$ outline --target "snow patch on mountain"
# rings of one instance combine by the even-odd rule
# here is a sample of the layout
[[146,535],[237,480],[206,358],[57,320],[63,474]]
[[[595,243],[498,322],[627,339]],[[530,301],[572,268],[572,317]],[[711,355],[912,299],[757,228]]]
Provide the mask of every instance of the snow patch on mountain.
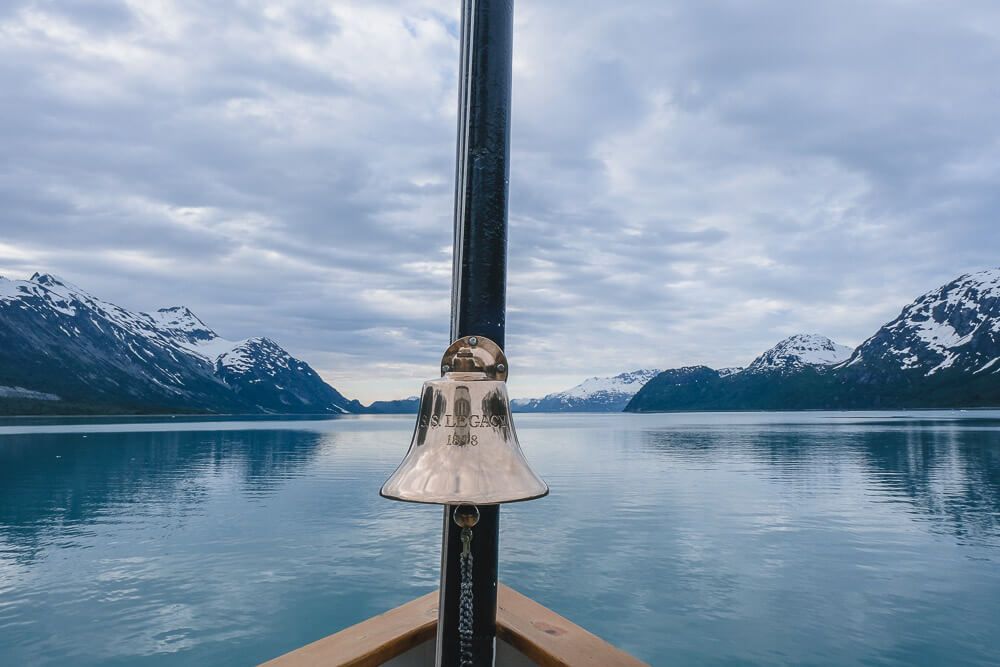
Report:
[[59,396],[51,393],[36,391],[28,389],[22,387],[0,386],[0,398],[9,398],[48,401],[56,401],[61,400]]
[[213,363],[225,354],[233,351],[238,347],[250,341],[248,340],[234,341],[217,336],[207,340],[185,343],[178,343],[181,347],[202,357]]
[[247,340],[232,340],[221,337],[206,325],[189,309],[183,305],[159,309],[152,313],[142,313],[154,323],[156,329],[171,339],[180,347],[214,364],[221,356],[248,342]]
[[[995,365],[1000,361],[1000,357],[995,357],[974,372],[976,374],[983,372],[991,368]],[[1000,372],[1000,367],[999,367],[993,372]]]
[[155,323],[160,331],[168,333],[178,338],[183,338],[191,340],[204,340],[216,338],[217,334],[209,328],[189,309],[183,306],[173,306],[175,307],[162,308],[152,313],[142,313]]

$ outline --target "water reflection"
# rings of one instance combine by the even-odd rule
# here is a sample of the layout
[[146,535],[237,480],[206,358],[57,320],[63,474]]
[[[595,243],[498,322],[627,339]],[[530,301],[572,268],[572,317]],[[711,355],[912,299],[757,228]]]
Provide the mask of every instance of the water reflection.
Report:
[[756,467],[759,473],[793,486],[799,484],[828,484],[842,476],[844,466],[857,465],[871,491],[883,493],[885,502],[904,501],[959,539],[995,539],[1000,532],[1000,422],[994,419],[979,419],[957,424],[953,421],[876,421],[860,424],[796,425],[776,425],[762,430],[759,426],[732,425],[697,429],[648,430],[643,433],[644,447],[674,462],[714,464],[720,461],[743,461]]
[[337,436],[331,433],[323,435],[306,431],[249,431],[213,432],[194,433],[35,434],[7,436],[0,447],[0,526],[16,527],[18,539],[27,540],[36,531],[89,523],[118,508],[133,511],[152,499],[159,505],[167,505],[179,515],[195,510],[206,498],[208,486],[226,481],[234,491],[250,495],[266,494],[310,465],[321,447],[333,447]]
[[[997,512],[1000,434],[996,420],[920,419],[920,425],[901,419],[815,415],[660,415],[594,419],[548,417],[545,423],[518,422],[528,456],[554,489],[543,511],[521,505],[504,510],[505,576],[543,602],[654,664],[741,665],[827,664],[940,665],[996,665],[1000,656],[992,641],[994,619],[1000,616],[1000,541]],[[547,453],[537,458],[541,441]]]
[[[265,425],[253,424],[244,430],[222,423],[216,431],[185,423],[183,431],[162,430],[164,425],[141,423],[119,432],[109,425],[89,423],[62,433],[39,432],[0,436],[0,664],[128,665],[163,661],[173,664],[253,664],[403,602],[434,587],[430,568],[413,565],[434,562],[435,546],[424,537],[438,522],[437,514],[400,512],[380,501],[374,479],[383,476],[380,455],[372,462],[369,452],[384,439],[387,421],[351,424],[344,431],[334,422]],[[341,447],[347,432],[351,446]]]
[[[991,665],[1000,663],[993,639],[1000,599],[1000,423],[994,413],[955,417],[868,415],[517,415],[517,430],[530,463],[551,485],[549,498],[502,509],[502,579],[653,664],[780,665],[788,664]],[[376,491],[405,453],[414,423],[409,417],[278,423],[81,424],[0,425],[0,664],[254,664],[406,601],[436,587],[441,510],[382,500]]]

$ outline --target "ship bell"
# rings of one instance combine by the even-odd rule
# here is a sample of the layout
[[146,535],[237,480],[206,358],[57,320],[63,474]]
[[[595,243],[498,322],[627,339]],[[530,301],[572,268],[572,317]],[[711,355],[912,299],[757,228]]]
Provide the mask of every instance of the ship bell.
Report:
[[441,369],[443,377],[425,382],[421,392],[417,421],[409,449],[403,461],[382,487],[380,494],[386,498],[414,502],[453,505],[491,505],[540,498],[548,493],[548,485],[533,472],[523,454],[512,422],[509,397],[506,389],[507,361],[498,345],[485,337],[468,336],[455,341],[443,355]]

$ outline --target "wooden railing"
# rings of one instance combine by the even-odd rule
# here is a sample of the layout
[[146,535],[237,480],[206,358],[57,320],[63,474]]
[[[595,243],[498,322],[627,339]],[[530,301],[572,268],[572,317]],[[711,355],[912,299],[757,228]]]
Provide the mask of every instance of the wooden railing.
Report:
[[[436,591],[265,663],[265,667],[376,667],[435,638],[437,618],[438,595]],[[501,584],[498,591],[497,636],[536,664],[545,667],[642,667],[646,664],[631,656],[520,593]]]

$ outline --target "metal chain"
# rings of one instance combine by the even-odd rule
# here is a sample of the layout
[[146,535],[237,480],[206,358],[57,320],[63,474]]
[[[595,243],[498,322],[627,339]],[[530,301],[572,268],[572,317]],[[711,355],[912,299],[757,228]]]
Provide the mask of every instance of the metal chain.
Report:
[[463,545],[463,549],[460,559],[459,623],[458,628],[460,644],[460,667],[473,667],[473,653],[472,649],[473,635],[473,582],[472,577],[473,557],[471,551],[472,530],[467,527],[462,530],[461,538]]

